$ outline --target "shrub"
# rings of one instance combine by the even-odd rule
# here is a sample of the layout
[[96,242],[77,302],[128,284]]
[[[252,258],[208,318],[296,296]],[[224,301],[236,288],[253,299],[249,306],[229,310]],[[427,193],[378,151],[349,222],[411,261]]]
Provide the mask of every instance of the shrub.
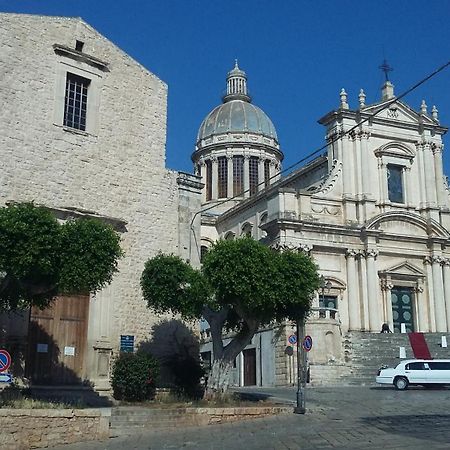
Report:
[[159,374],[159,363],[152,355],[142,352],[136,353],[121,353],[114,363],[112,378],[112,385],[114,398],[119,400],[134,401],[144,401],[154,398],[156,381]]

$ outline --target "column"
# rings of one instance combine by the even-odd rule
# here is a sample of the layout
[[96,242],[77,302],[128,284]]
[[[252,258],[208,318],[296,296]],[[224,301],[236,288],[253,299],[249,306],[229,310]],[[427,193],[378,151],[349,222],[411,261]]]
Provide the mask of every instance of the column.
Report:
[[443,267],[444,289],[445,301],[446,311],[447,327],[447,331],[449,330],[450,322],[450,259],[448,258],[444,258],[443,261]]
[[349,329],[350,331],[355,330],[360,330],[361,328],[360,309],[359,304],[357,280],[357,272],[356,261],[357,251],[353,250],[347,250],[346,254],[347,280],[347,293]]
[[199,162],[200,170],[201,181],[204,185],[203,189],[202,190],[202,197],[201,202],[204,203],[206,202],[206,164],[204,160],[200,160]]
[[417,286],[414,288],[416,312],[416,316],[417,318],[416,323],[418,328],[417,331],[424,332],[428,331],[429,327],[428,322],[429,324],[428,313],[426,306],[426,300],[424,294],[424,290],[421,282],[419,279]]
[[404,200],[405,204],[410,205],[418,204],[417,203],[417,201],[414,201],[413,189],[411,183],[411,168],[410,166],[406,166],[403,171],[404,181]]
[[247,154],[245,154],[244,157],[244,190],[245,194],[244,195],[245,197],[249,197],[250,193],[249,192],[249,160],[250,156]]
[[387,180],[387,168],[386,163],[385,165],[380,157],[379,163],[380,183],[380,198],[382,203],[384,203],[388,201]]
[[435,172],[436,179],[437,199],[439,206],[445,206],[447,199],[447,194],[445,190],[443,178],[444,177],[442,163],[442,145],[434,144],[433,143],[432,150],[434,158]]
[[436,206],[436,180],[435,171],[434,158],[431,149],[430,143],[423,143],[423,152],[425,163],[425,179],[427,187],[427,192],[428,196],[427,200],[430,206]]
[[368,148],[368,143],[369,133],[365,132],[361,132],[361,149],[362,159],[361,157],[362,165],[361,169],[362,177],[362,190],[365,195],[370,197],[371,191],[371,176],[369,155]]
[[349,153],[344,148],[343,141],[342,137],[337,140],[338,150],[338,154],[342,155],[343,169],[343,192],[344,196],[352,193],[350,182],[350,172],[352,169],[350,162]]
[[388,280],[385,279],[380,281],[380,286],[382,294],[383,302],[383,307],[384,317],[382,317],[382,323],[388,323],[391,330],[394,330],[393,323],[392,305],[391,296],[391,291],[394,285]]
[[359,197],[363,192],[362,183],[363,167],[364,163],[362,159],[361,136],[360,132],[355,132],[353,139],[353,153],[355,156],[356,166],[353,171],[355,175],[355,186],[356,190],[354,191]]
[[432,264],[432,257],[424,257],[424,264],[426,269],[427,279],[428,306],[428,311],[429,323],[425,331],[431,332],[435,332],[436,330],[435,312],[434,305],[434,292],[433,287]]
[[447,331],[447,325],[444,292],[443,280],[442,273],[442,265],[441,267],[442,258],[439,256],[433,256],[432,259],[433,288],[434,288],[434,298],[429,300],[430,302],[434,301],[436,322],[436,332],[443,332]]
[[233,197],[234,193],[233,192],[233,159],[232,155],[227,155],[227,197],[229,198]]
[[217,157],[215,156],[211,156],[212,168],[212,194],[211,199],[213,200],[217,200],[218,196],[218,166]]
[[368,331],[370,330],[369,315],[369,308],[368,287],[367,266],[367,262],[365,257],[362,254],[359,259],[360,263],[361,284],[362,304],[362,309],[363,319],[362,324],[363,330]]
[[260,157],[258,163],[258,191],[260,191],[264,189],[265,188],[264,171],[264,158]]
[[376,258],[378,254],[378,251],[374,249],[370,249],[365,252],[365,254],[367,261],[367,283],[368,295],[369,317],[369,323],[370,331],[374,332],[379,330],[382,324],[380,319],[378,299],[379,298],[377,278],[376,263]]
[[420,190],[419,188],[420,195],[421,207],[426,207],[427,201],[427,187],[425,177],[425,162],[424,157],[423,148],[422,144],[418,143],[416,145],[417,155],[417,159],[419,175],[419,180]]

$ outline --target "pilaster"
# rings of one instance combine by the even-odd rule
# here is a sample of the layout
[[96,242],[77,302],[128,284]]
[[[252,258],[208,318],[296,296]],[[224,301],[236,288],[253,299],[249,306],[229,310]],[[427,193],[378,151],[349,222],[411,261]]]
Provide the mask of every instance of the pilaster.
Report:
[[436,332],[436,319],[434,301],[434,291],[433,280],[432,261],[432,257],[424,257],[424,263],[426,270],[427,277],[428,299],[429,324],[428,328],[430,332]]

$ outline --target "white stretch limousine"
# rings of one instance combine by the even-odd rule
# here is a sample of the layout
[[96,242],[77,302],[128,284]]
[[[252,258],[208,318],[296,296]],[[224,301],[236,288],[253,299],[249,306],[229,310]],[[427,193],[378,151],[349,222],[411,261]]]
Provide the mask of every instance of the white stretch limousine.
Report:
[[415,359],[411,360],[405,360],[401,362],[394,368],[383,367],[379,370],[375,381],[380,384],[393,384],[397,390],[404,390],[408,388],[408,385],[419,385],[428,386],[442,384],[450,384],[450,360],[439,359],[433,360],[426,360]]

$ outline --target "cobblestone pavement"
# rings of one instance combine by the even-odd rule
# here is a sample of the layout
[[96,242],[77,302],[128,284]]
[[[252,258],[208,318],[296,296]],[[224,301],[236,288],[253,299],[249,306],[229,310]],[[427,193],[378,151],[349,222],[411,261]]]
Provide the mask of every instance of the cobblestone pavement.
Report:
[[[162,432],[140,431],[130,436],[113,438],[108,441],[61,446],[57,450],[149,449],[153,450],[166,449],[204,449],[225,450],[242,448],[246,450],[261,449],[313,449],[370,450],[374,449],[399,450],[450,449],[450,389],[428,389],[414,388],[401,392],[389,387],[317,387],[307,389],[307,413],[303,415],[292,414],[206,427],[177,428]],[[293,390],[279,390],[271,390],[272,395],[283,398],[295,398]]]

